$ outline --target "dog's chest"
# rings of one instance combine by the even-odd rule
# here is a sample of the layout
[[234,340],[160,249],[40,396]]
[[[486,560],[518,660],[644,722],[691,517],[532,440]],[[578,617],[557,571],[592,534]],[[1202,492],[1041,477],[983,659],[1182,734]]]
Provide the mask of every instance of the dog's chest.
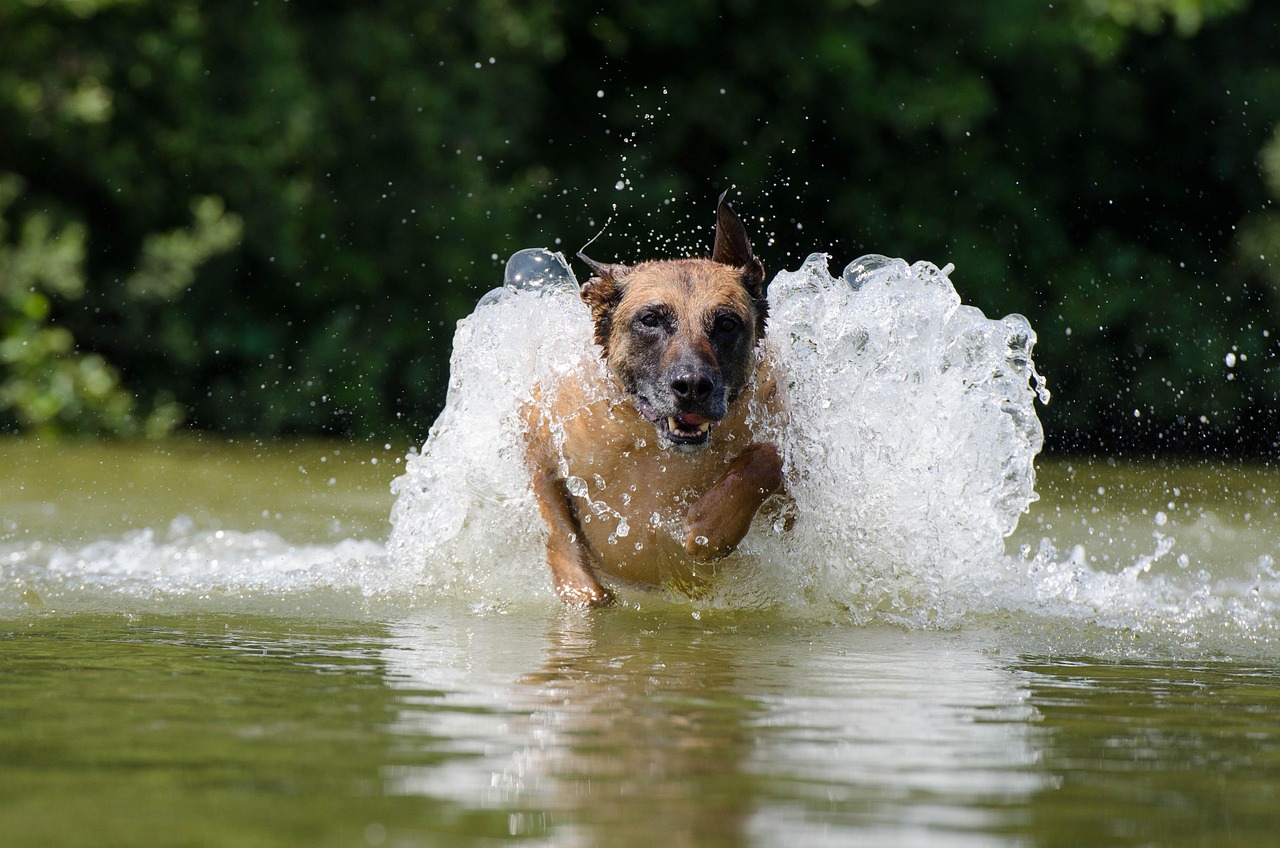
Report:
[[715,434],[713,444],[695,454],[683,454],[661,447],[652,425],[642,420],[632,421],[599,408],[565,422],[563,450],[567,487],[586,543],[600,568],[630,581],[656,583],[694,579],[693,564],[684,553],[683,526],[688,507],[720,478],[730,461],[747,444],[745,430],[730,426]]

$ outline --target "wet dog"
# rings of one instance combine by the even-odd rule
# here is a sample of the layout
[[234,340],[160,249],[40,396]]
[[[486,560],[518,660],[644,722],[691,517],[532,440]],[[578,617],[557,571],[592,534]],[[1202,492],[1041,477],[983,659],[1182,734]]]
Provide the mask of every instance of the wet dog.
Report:
[[596,386],[574,378],[536,389],[533,401],[525,407],[527,459],[539,510],[549,529],[546,548],[556,594],[570,605],[606,605],[614,597],[599,578],[601,574],[635,584],[696,586],[713,568],[713,562],[737,548],[762,504],[783,487],[782,463],[776,445],[754,439],[747,412],[776,411],[775,382],[757,347],[767,325],[764,267],[754,253],[742,222],[721,195],[711,258],[648,261],[632,266],[599,263],[579,253],[594,274],[579,290],[594,322],[594,336],[604,363]]

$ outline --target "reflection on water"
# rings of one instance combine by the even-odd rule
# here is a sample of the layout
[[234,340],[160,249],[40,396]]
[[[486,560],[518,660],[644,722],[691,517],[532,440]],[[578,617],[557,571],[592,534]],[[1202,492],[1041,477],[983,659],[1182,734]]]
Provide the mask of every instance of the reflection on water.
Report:
[[[162,447],[0,444],[10,474],[0,476],[0,831],[4,845],[163,845],[452,846],[508,842],[543,845],[1067,845],[1272,846],[1280,829],[1280,629],[1274,468],[1166,467],[1067,462],[1041,464],[1042,497],[1009,549],[1048,537],[1081,564],[1030,586],[1077,592],[1001,607],[970,585],[953,599],[975,609],[947,627],[858,626],[862,612],[804,605],[733,611],[639,594],[635,606],[584,614],[565,610],[547,593],[541,564],[486,556],[473,565],[489,589],[424,583],[422,569],[392,569],[380,540],[389,508],[387,451],[323,446]],[[1014,573],[1006,599],[1028,586]]]
[[1024,665],[1030,698],[1041,713],[1042,770],[1063,776],[1059,787],[1030,799],[1031,825],[1045,846],[1095,844],[1194,845],[1218,844],[1271,846],[1280,832],[1280,729],[1274,719],[1280,704],[1280,674],[1275,665],[1102,665],[1086,660],[1071,661],[1040,659]]
[[482,614],[452,604],[398,622],[349,624],[253,617],[51,617],[0,626],[0,832],[14,845],[226,845],[481,845],[498,841],[555,846],[876,845],[983,846],[1018,845],[1273,845],[1280,823],[1280,673],[1275,664],[1102,664],[1087,658],[1022,657],[995,632],[916,632],[739,615],[693,619],[681,610]]
[[856,649],[844,650],[844,638],[796,665],[801,679],[773,702],[782,728],[767,738],[756,759],[777,774],[773,779],[804,804],[799,811],[771,804],[773,815],[758,816],[757,829],[778,842],[815,812],[826,812],[832,823],[831,844],[844,844],[839,831],[878,834],[931,845],[972,844],[975,833],[983,833],[983,843],[1011,824],[1011,810],[1032,792],[1054,782],[1033,769],[1037,759],[1030,725],[1037,717],[1018,676],[967,642],[886,632],[855,641]]
[[[566,612],[551,619],[542,634],[476,627],[453,633],[414,625],[398,627],[385,657],[391,682],[401,693],[395,733],[435,739],[455,755],[444,761],[394,769],[388,775],[388,791],[476,801],[511,809],[513,833],[554,833],[558,844],[695,845],[781,844],[802,833],[806,844],[846,844],[851,836],[927,837],[933,845],[991,843],[991,836],[1011,825],[1014,805],[1053,781],[1035,771],[1030,708],[1020,676],[958,640],[876,629],[853,633],[837,628],[742,619],[711,624],[666,616],[638,620]],[[467,693],[460,697],[454,686],[465,675]]]

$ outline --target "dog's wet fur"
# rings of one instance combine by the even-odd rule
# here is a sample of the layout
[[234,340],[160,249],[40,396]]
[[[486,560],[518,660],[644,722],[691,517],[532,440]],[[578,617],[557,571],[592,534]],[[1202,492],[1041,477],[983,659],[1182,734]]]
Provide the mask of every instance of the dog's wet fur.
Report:
[[[775,445],[754,441],[746,420],[748,405],[772,409],[776,390],[769,368],[756,353],[768,319],[763,265],[753,252],[741,221],[722,195],[718,208],[712,258],[649,261],[632,266],[599,263],[579,253],[594,274],[579,290],[592,315],[595,338],[606,366],[598,386],[567,379],[557,386],[539,386],[525,412],[528,462],[540,513],[548,525],[547,554],[557,595],[571,605],[606,605],[614,599],[600,575],[636,584],[696,586],[712,569],[712,562],[736,549],[761,505],[782,487],[782,464]],[[584,481],[576,486],[571,494],[568,478]]]

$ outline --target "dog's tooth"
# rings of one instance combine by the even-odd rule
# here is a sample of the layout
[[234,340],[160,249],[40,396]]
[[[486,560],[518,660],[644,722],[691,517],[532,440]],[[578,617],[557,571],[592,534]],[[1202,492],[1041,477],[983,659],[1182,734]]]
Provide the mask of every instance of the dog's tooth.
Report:
[[698,429],[701,433],[705,433],[709,431],[711,427],[711,421],[706,421],[699,425]]
[[667,420],[669,430],[674,431],[678,430],[678,424],[674,416],[670,416]]

